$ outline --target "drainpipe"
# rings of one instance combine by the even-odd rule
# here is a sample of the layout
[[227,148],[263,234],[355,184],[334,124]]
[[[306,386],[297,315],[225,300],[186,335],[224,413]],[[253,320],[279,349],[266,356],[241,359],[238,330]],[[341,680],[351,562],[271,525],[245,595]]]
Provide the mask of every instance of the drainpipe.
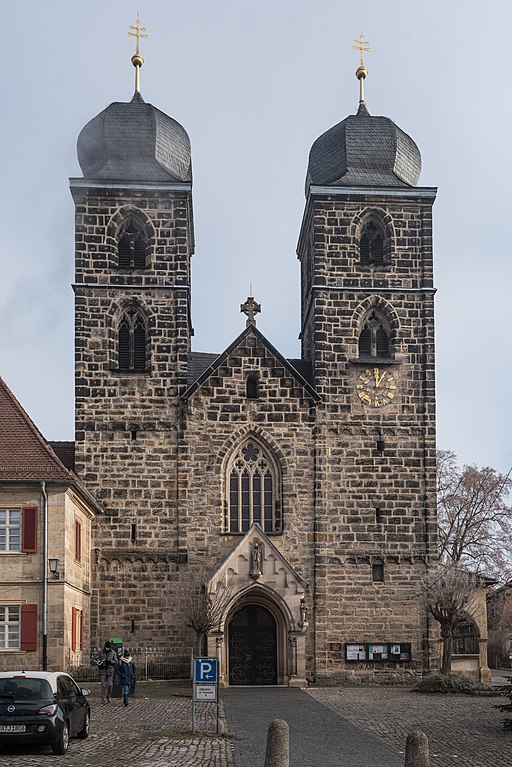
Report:
[[41,481],[40,484],[43,501],[43,555],[42,572],[43,594],[42,637],[42,667],[45,672],[47,669],[47,648],[48,632],[47,628],[48,608],[48,520],[48,499],[45,486],[45,481]]

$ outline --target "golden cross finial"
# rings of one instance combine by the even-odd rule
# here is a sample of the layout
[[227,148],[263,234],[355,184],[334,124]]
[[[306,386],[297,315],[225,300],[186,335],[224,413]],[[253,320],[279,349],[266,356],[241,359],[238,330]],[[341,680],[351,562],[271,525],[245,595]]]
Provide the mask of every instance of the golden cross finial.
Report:
[[128,31],[128,35],[136,38],[136,51],[131,60],[136,70],[135,87],[135,92],[140,92],[140,68],[143,64],[144,60],[140,53],[139,45],[140,39],[148,39],[148,35],[143,33],[146,33],[146,28],[140,26],[139,12],[137,12],[136,26],[130,25],[129,29],[134,31]]
[[362,32],[360,38],[353,41],[356,43],[352,47],[360,52],[360,64],[356,72],[356,77],[358,78],[360,85],[360,103],[364,103],[364,80],[367,76],[368,72],[364,65],[363,56],[363,51],[369,52],[372,48],[368,47],[368,41],[365,41]]
[[130,30],[135,30],[132,32],[128,32],[128,35],[131,36],[136,37],[136,54],[139,54],[139,44],[140,38],[148,39],[148,34],[141,34],[146,32],[146,28],[140,26],[139,14],[137,11],[137,17],[135,26],[130,25]]
[[359,50],[360,54],[360,65],[364,67],[363,56],[363,51],[371,52],[371,47],[364,47],[368,45],[368,41],[365,41],[362,32],[360,38],[353,41],[357,45],[352,45],[353,49]]

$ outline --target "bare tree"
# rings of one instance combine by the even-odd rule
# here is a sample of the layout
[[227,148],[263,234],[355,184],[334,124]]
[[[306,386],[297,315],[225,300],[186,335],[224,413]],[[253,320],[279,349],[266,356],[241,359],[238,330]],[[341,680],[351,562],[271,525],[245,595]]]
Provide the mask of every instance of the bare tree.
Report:
[[449,451],[438,451],[437,487],[438,497],[439,554],[441,561],[465,564],[472,570],[507,579],[512,572],[512,507],[509,501],[512,485],[509,472],[506,476],[489,467],[479,469],[475,466],[458,467],[456,455]]
[[195,634],[194,655],[199,656],[206,651],[206,638],[209,632],[218,627],[233,597],[233,587],[218,581],[213,585],[211,578],[213,571],[206,569],[200,569],[194,579],[185,584],[180,601],[181,603],[180,611],[186,626],[191,627]]
[[512,584],[509,583],[497,590],[490,592],[488,606],[488,634],[489,638],[488,649],[489,657],[492,661],[495,667],[505,666],[509,667],[510,663],[509,657],[512,647]]
[[448,675],[451,671],[452,643],[454,629],[474,613],[476,605],[475,598],[477,589],[481,586],[481,581],[478,576],[452,564],[439,564],[431,569],[426,579],[424,595],[426,608],[439,623],[443,645],[443,653],[441,665],[441,673]]

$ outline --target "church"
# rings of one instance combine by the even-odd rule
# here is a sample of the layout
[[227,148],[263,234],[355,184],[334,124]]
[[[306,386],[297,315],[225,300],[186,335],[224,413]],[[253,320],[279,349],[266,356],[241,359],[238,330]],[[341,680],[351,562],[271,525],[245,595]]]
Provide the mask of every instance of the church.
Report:
[[0,665],[33,667],[88,662],[89,650],[116,636],[130,646],[162,648],[177,662],[187,662],[195,637],[187,621],[187,599],[191,592],[206,589],[216,614],[201,651],[217,658],[223,685],[300,685],[424,673],[438,666],[439,637],[421,599],[427,567],[436,560],[434,308],[432,214],[436,188],[418,186],[422,158],[414,141],[388,117],[370,115],[364,99],[364,60],[356,71],[360,92],[359,109],[315,139],[307,161],[304,212],[296,246],[301,276],[301,359],[287,359],[257,327],[258,297],[249,296],[241,305],[244,329],[222,353],[192,351],[191,260],[194,250],[191,146],[185,127],[142,98],[139,75],[143,60],[138,50],[132,59],[136,76],[135,94],[129,103],[114,102],[87,123],[78,137],[78,157],[83,176],[69,180],[75,207],[75,443],[47,443],[3,381],[0,390],[0,578]]

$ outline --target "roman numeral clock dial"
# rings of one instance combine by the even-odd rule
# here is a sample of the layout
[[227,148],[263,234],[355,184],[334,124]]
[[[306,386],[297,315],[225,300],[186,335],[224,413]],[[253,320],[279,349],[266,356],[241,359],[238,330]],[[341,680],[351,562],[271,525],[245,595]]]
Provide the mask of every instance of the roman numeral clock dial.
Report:
[[358,396],[363,403],[372,407],[380,407],[384,406],[394,399],[396,392],[396,382],[394,376],[387,370],[374,367],[365,369],[358,377],[356,387]]

